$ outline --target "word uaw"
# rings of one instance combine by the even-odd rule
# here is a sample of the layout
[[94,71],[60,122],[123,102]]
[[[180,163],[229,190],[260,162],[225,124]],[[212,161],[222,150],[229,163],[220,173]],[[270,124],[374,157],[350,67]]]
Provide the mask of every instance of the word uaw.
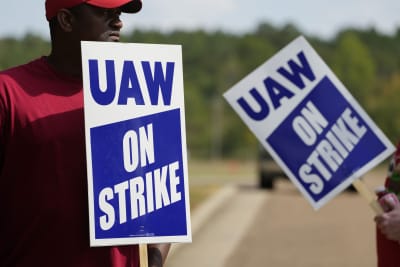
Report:
[[[88,60],[90,79],[90,91],[95,102],[100,105],[109,105],[116,102],[119,105],[127,105],[129,100],[134,100],[136,105],[159,105],[159,95],[161,95],[165,105],[170,105],[173,85],[175,62],[166,62],[164,68],[162,62],[155,62],[152,64],[148,61],[142,61],[140,65],[136,63],[136,68],[133,61],[124,61],[122,65],[122,71],[121,77],[116,77],[116,68],[121,66],[117,65],[114,60],[105,60],[106,86],[100,87],[100,75],[99,61],[95,59]],[[138,74],[144,76],[146,84],[140,84]],[[120,81],[120,86],[117,88],[117,81]],[[147,92],[149,99],[145,98]]]
[[[99,208],[105,214],[99,217],[100,226],[102,230],[109,230],[117,223],[122,224],[128,222],[128,214],[130,214],[129,220],[133,220],[139,217],[175,203],[182,199],[181,192],[177,191],[180,183],[180,177],[176,174],[180,168],[179,160],[161,167],[147,171],[143,175],[134,177],[130,179],[117,184],[112,187],[107,187],[101,190],[99,194]],[[145,167],[155,162],[153,134],[153,125],[148,123],[147,127],[140,127],[138,133],[133,130],[129,130],[125,135],[123,141],[123,150],[124,166],[126,171],[131,172],[135,171],[139,167]]]
[[[302,181],[310,185],[309,188],[314,194],[318,194],[323,191],[325,182],[327,182],[332,178],[332,174],[338,170],[341,165],[353,150],[367,132],[367,128],[361,124],[356,115],[352,113],[351,109],[346,108],[341,115],[325,135],[325,138],[320,141],[315,147],[314,151],[310,154],[305,163],[298,169],[298,174]],[[324,129],[328,126],[328,122],[312,102],[308,102],[306,106],[301,112],[302,114],[294,119],[292,125],[294,130],[306,145],[310,146],[316,143],[318,135],[322,134]]]

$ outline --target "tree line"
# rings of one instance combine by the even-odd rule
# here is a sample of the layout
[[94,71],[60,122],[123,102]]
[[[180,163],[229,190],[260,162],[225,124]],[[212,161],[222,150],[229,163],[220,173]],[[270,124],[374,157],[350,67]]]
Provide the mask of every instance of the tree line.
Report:
[[[386,35],[378,32],[372,28],[365,30],[348,28],[343,30],[330,40],[323,40],[317,37],[304,35],[292,24],[277,27],[265,22],[260,24],[254,31],[239,35],[221,31],[207,32],[202,30],[161,32],[153,30],[134,30],[124,35],[122,42],[177,44],[182,45],[184,74],[187,144],[190,157],[198,158],[246,158],[255,156],[258,148],[258,141],[222,97],[223,93],[249,73],[272,56],[288,43],[300,35],[304,36],[382,130],[395,144],[400,136],[400,118],[397,106],[400,102],[400,27],[394,35]],[[24,63],[41,55],[47,55],[50,50],[49,41],[31,33],[21,38],[0,38],[0,69],[5,69],[12,66]]]

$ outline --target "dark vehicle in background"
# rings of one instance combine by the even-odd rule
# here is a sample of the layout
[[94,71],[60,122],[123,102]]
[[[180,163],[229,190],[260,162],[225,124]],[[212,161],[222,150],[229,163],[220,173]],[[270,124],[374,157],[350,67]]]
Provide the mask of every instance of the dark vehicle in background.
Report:
[[[281,178],[288,179],[287,176],[281,168],[266,150],[266,149],[260,146],[258,150],[257,170],[259,182],[259,187],[263,189],[274,189],[274,184],[276,179]],[[345,190],[348,192],[356,192],[355,186],[351,185]]]
[[265,189],[273,189],[274,187],[274,181],[278,178],[287,178],[286,174],[285,174],[281,168],[270,155],[263,147],[259,147],[258,152],[257,169],[259,180],[259,187]]

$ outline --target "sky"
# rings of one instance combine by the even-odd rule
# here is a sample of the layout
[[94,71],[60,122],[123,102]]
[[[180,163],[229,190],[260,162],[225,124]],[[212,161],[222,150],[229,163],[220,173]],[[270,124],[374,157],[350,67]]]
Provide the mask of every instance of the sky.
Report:
[[[338,31],[348,27],[363,29],[374,27],[379,32],[390,35],[400,28],[400,0],[394,0],[274,0],[147,0],[143,0],[143,8],[141,12],[133,15],[123,14],[124,30],[129,31],[135,29],[152,29],[166,31],[178,29],[187,30],[203,29],[211,31],[220,30],[240,34],[253,31],[260,22],[267,22],[279,27],[292,22],[303,34],[316,36],[325,39],[333,38]],[[44,0],[25,0],[23,8],[21,1],[9,1],[2,4],[2,14],[0,18],[0,38],[7,36],[20,37],[29,32],[49,38],[47,22],[45,18]]]

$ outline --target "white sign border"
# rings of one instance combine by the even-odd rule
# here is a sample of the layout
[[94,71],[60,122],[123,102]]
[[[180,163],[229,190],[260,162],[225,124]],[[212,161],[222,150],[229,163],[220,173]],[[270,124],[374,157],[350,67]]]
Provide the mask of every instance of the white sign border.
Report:
[[[90,246],[95,247],[121,245],[152,244],[159,243],[188,243],[192,242],[191,218],[190,213],[189,186],[186,139],[186,126],[185,115],[183,75],[182,56],[182,50],[181,45],[159,44],[128,43],[95,42],[85,41],[81,41],[82,57],[82,69],[84,88],[84,103],[85,131],[88,191]],[[111,114],[107,110],[96,116],[99,120],[91,123],[87,123],[88,117],[93,116],[86,108],[87,102],[94,102],[86,91],[89,88],[87,59],[92,55],[101,54],[105,51],[109,52],[111,46],[118,46],[118,48],[112,48],[112,51],[119,51],[118,53],[123,59],[125,52],[129,49],[133,49],[139,58],[147,51],[151,51],[150,53],[156,57],[160,53],[168,57],[174,58],[177,64],[175,74],[177,76],[176,87],[180,88],[181,99],[177,105],[173,105],[167,108],[157,109],[150,112],[147,111],[148,107],[135,110],[135,118],[147,115],[152,115],[160,112],[179,108],[181,120],[182,164],[184,179],[184,192],[187,235],[175,236],[136,236],[124,238],[96,238],[95,231],[94,200],[93,191],[94,187],[93,182],[92,162],[90,142],[90,129],[97,126],[109,124],[122,121],[128,119],[132,119],[131,115],[113,118],[113,121],[105,123],[104,118]],[[92,111],[94,115],[99,109]],[[155,51],[159,53],[151,53]],[[143,81],[143,77],[139,77]]]

